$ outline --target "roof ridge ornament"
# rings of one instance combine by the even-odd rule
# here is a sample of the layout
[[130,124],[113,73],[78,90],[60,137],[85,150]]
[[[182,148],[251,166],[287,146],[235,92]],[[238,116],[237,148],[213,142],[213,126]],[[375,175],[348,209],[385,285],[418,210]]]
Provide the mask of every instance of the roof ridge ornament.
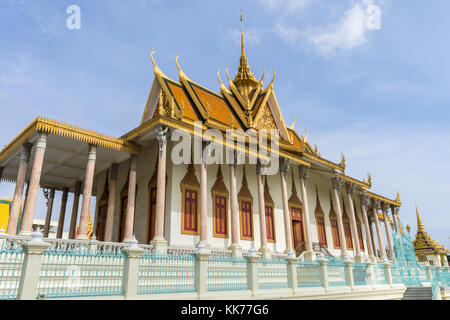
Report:
[[179,55],[177,52],[175,62],[176,62],[177,68],[179,72],[179,76],[180,78],[189,79],[186,75],[182,70],[180,66],[178,61],[179,57]]
[[152,48],[151,54],[150,55],[152,63],[154,67],[154,73],[158,75],[163,75],[162,71],[160,70],[155,61],[153,56],[155,52],[156,51]]
[[346,165],[346,161],[345,156],[342,152],[341,155],[341,162],[338,164],[345,170]]

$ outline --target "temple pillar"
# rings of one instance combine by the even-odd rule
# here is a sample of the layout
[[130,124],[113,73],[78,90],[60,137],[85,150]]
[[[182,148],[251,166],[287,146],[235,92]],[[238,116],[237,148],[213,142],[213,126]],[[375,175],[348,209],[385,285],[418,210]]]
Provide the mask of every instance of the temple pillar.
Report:
[[397,217],[398,207],[393,206],[392,204],[390,207],[391,211],[392,219],[393,217],[394,227],[395,233],[399,232],[398,231],[398,224]]
[[240,234],[239,225],[239,218],[238,205],[237,192],[236,181],[237,165],[237,161],[229,166],[230,170],[230,198],[231,220],[231,244],[230,248],[232,251],[234,256],[239,256],[242,251],[242,247],[240,246],[239,239],[239,232]]
[[369,221],[370,233],[370,235],[372,243],[374,255],[377,260],[378,258],[378,253],[376,245],[375,237],[373,229],[373,222],[371,218]]
[[287,159],[281,158],[280,169],[281,191],[282,192],[283,214],[284,220],[285,234],[286,248],[285,253],[291,253],[293,248],[292,247],[292,239],[290,221],[290,217],[288,201],[286,181],[287,179],[287,175],[289,167],[289,162]]
[[262,164],[258,160],[257,167],[257,179],[258,201],[259,216],[260,228],[260,239],[261,245],[259,251],[263,254],[263,258],[268,258],[270,255],[270,249],[267,244],[267,234],[266,227],[265,208],[264,191],[264,187],[263,178],[264,180],[263,172],[263,168]]
[[356,214],[354,209],[353,196],[355,190],[355,186],[351,183],[347,183],[346,185],[347,195],[349,203],[350,219],[352,237],[354,241],[355,255],[354,259],[356,263],[361,263],[362,261],[362,256],[360,248],[359,236],[357,231],[356,218],[355,216]]
[[55,193],[55,189],[51,189],[49,193],[49,197],[47,203],[47,208],[45,221],[43,233],[43,237],[48,238],[50,226],[52,212],[54,199]]
[[130,164],[128,190],[128,196],[126,213],[125,222],[123,242],[128,242],[132,238],[133,234],[134,222],[135,208],[136,186],[136,165],[137,157],[133,155],[130,160]]
[[338,230],[339,234],[341,249],[341,257],[343,258],[347,257],[347,250],[346,241],[343,224],[341,205],[340,204],[339,191],[342,186],[342,181],[340,177],[336,176],[332,178],[332,196],[334,200],[335,205],[334,206],[336,211],[337,219]]
[[387,260],[387,258],[384,241],[383,236],[378,217],[377,209],[378,205],[377,201],[374,199],[372,199],[373,203],[373,220],[374,218],[377,234],[378,242],[381,254],[381,259],[385,261]]
[[80,181],[76,181],[75,184],[74,192],[73,205],[71,218],[69,230],[69,239],[75,239],[76,228],[78,211],[79,205],[79,200],[81,192],[82,182]]
[[118,171],[119,166],[116,162],[111,165],[111,172],[109,182],[108,190],[109,190],[108,202],[107,217],[106,215],[105,230],[104,241],[109,242],[113,241],[112,240],[113,227],[115,208],[115,203],[117,183]]
[[89,144],[89,150],[84,182],[83,189],[83,194],[80,219],[79,230],[77,235],[77,239],[82,240],[87,240],[88,238],[87,234],[88,228],[88,224],[90,212],[90,206],[94,175],[95,164],[96,160],[96,154],[97,146]]
[[69,188],[67,187],[66,186],[63,190],[63,192],[61,200],[61,205],[59,219],[58,223],[57,232],[56,238],[61,239],[62,239],[63,235],[63,233],[65,218],[66,209],[68,197]]
[[305,255],[305,259],[311,261],[315,260],[315,254],[312,248],[311,230],[309,213],[307,197],[306,189],[306,185],[309,173],[309,168],[303,165],[299,166],[300,186],[302,197],[303,210],[303,214],[305,225],[305,248],[306,250]]
[[156,252],[163,252],[167,247],[167,242],[164,236],[165,202],[166,194],[165,196],[166,187],[165,189],[166,163],[167,137],[168,127],[160,126],[157,131],[157,139],[159,148],[158,152],[157,183],[156,199],[155,226],[155,230],[154,237],[151,241],[151,243],[154,247]]
[[12,235],[16,235],[17,231],[17,227],[23,194],[24,187],[27,170],[31,152],[32,144],[28,143],[24,143],[22,146],[22,150],[20,159],[19,166],[13,200],[11,207],[7,229],[7,234]]
[[208,240],[208,220],[207,211],[208,213],[207,202],[208,197],[207,188],[207,159],[211,150],[211,142],[203,141],[202,146],[202,154],[200,168],[200,203],[199,207],[200,211],[200,224],[199,241],[198,246],[201,245],[208,248],[211,246]]
[[373,250],[373,246],[370,228],[367,213],[368,199],[367,194],[368,193],[364,192],[360,195],[361,209],[363,220],[364,225],[366,233],[366,239],[369,258],[373,262],[377,261]]
[[391,231],[389,225],[387,213],[387,205],[384,203],[381,204],[382,213],[383,211],[384,222],[386,234],[389,250],[390,256],[390,260],[393,262],[395,260],[395,256],[394,251],[392,238]]
[[28,188],[29,188],[27,198],[25,203],[19,235],[24,236],[29,236],[31,235],[37,197],[40,181],[46,146],[47,138],[47,134],[39,131],[39,135],[36,141],[35,146],[36,146],[34,155],[34,159],[31,174],[30,180]]

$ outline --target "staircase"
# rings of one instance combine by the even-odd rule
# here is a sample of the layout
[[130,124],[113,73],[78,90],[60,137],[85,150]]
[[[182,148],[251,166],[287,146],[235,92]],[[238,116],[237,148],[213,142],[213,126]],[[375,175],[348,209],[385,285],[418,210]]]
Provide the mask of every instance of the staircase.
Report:
[[403,298],[403,300],[432,300],[432,288],[430,287],[409,287],[405,292]]

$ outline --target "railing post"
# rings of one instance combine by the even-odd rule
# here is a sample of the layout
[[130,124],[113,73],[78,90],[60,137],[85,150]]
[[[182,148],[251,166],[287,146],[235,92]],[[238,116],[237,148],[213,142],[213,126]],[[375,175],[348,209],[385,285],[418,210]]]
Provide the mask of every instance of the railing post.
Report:
[[255,249],[251,248],[248,252],[249,253],[248,258],[248,278],[249,286],[253,296],[255,294],[259,287],[258,266],[260,258],[256,253]]
[[393,282],[392,279],[391,267],[390,263],[386,263],[385,266],[385,277],[387,282],[390,287],[392,287]]
[[294,293],[294,295],[297,287],[297,259],[294,255],[293,257],[288,257],[288,262],[287,266],[288,270],[287,269],[288,281],[289,285]]
[[353,263],[348,261],[346,262],[345,263],[345,273],[347,282],[350,288],[353,289],[354,287],[354,279],[352,269],[353,271]]
[[37,298],[38,287],[43,254],[46,249],[50,246],[50,244],[42,240],[43,236],[39,229],[31,234],[31,240],[24,244],[24,249],[25,253],[24,258],[18,292],[18,300],[33,300]]
[[195,283],[197,291],[199,298],[208,291],[208,260],[211,252],[204,247],[203,243],[200,242],[198,246],[198,250],[196,254],[195,271]]
[[328,279],[328,260],[324,259],[320,259],[319,261],[320,265],[321,277],[322,287],[327,291],[329,286]]
[[431,284],[432,280],[432,272],[431,265],[427,265],[426,268],[427,274],[427,278],[428,282],[430,282]]
[[367,270],[368,282],[369,286],[373,288],[374,288],[375,284],[374,273],[374,262],[370,261],[371,262],[368,262]]
[[124,262],[123,279],[123,291],[124,299],[133,299],[137,298],[138,285],[139,275],[139,260],[145,250],[138,246],[138,242],[134,236],[128,241],[128,247],[124,250],[126,257]]

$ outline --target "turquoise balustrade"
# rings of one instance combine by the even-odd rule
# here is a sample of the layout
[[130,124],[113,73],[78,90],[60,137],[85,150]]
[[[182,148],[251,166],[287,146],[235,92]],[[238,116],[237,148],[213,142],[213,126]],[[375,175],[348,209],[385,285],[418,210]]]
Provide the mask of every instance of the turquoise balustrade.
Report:
[[171,251],[167,254],[160,254],[152,253],[150,250],[142,255],[139,262],[138,294],[155,294],[166,293],[189,292],[196,291],[195,280],[195,264],[196,258],[195,254],[181,251]]
[[259,289],[266,289],[285,288],[289,287],[287,271],[287,266],[288,262],[286,258],[280,259],[270,259],[259,259],[258,270]]
[[24,256],[24,250],[22,241],[14,239],[1,239],[0,248],[0,300],[8,300],[17,299],[18,293],[18,289],[20,281]]
[[208,260],[208,278],[207,282],[208,286],[208,291],[242,290],[249,289],[248,274],[248,259],[244,257],[240,258],[234,257],[230,255],[211,255]]
[[329,286],[344,286],[348,285],[348,283],[345,272],[345,263],[343,259],[335,258],[333,259],[329,259],[328,266],[328,282]]
[[94,245],[88,242],[74,241],[67,242],[61,241],[55,241],[48,249],[44,251],[42,264],[38,286],[38,293],[37,298],[55,298],[123,295],[123,269],[125,256],[123,250],[123,245],[105,243],[101,244],[98,242]]
[[321,273],[320,263],[316,261],[317,262],[301,261],[299,260],[297,263],[297,283],[298,287],[318,287],[322,286]]
[[368,276],[367,269],[368,265],[363,263],[359,264],[354,262],[353,267],[353,274],[354,284],[357,285],[368,285]]

